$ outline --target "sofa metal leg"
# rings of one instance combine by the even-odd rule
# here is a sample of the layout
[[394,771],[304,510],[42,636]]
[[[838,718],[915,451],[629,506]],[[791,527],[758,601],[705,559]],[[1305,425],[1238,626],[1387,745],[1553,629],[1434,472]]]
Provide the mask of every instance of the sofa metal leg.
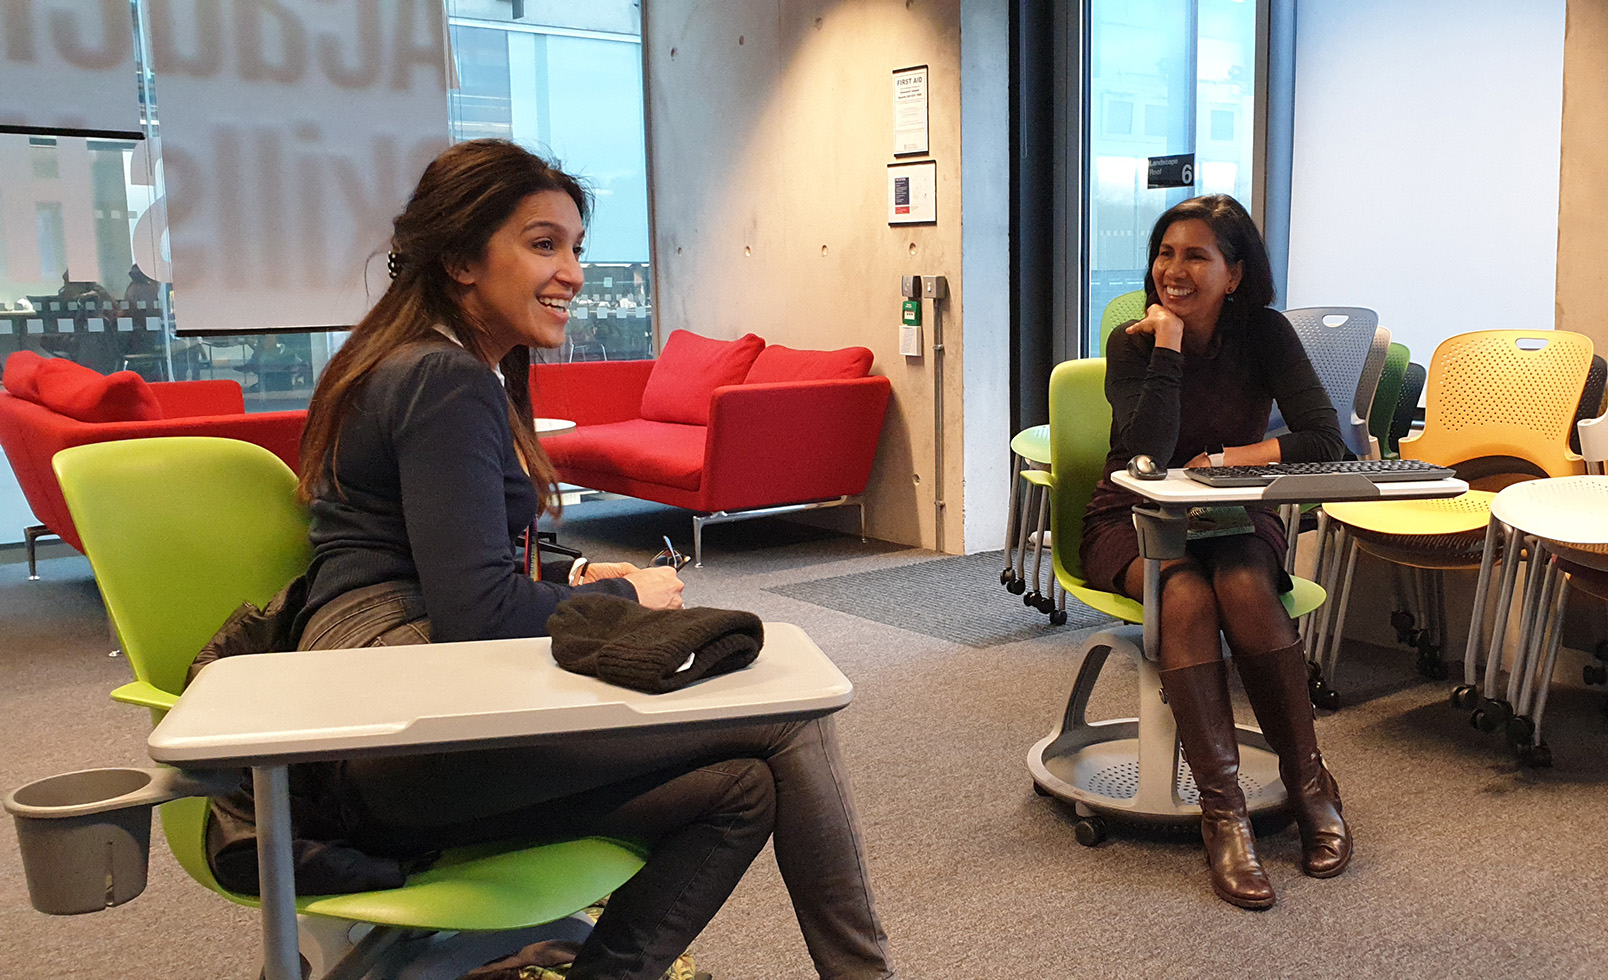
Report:
[[28,577],[30,581],[36,581],[40,578],[37,573],[37,553],[36,542],[41,537],[57,537],[45,525],[35,525],[24,528],[26,557],[28,566]]
[[819,501],[732,511],[723,510],[704,515],[694,515],[694,567],[702,567],[701,556],[701,538],[703,527],[708,524],[733,522],[755,518],[849,505],[858,507],[860,511],[861,540],[865,540],[864,508],[862,499],[857,495],[845,495],[840,497]]

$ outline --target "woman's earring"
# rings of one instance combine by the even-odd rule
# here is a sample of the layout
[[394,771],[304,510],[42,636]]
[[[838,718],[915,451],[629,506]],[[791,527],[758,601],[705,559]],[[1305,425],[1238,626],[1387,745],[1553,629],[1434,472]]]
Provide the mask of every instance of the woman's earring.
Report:
[[398,278],[402,267],[402,257],[398,252],[393,250],[388,253],[387,260],[387,268],[391,279],[394,280]]

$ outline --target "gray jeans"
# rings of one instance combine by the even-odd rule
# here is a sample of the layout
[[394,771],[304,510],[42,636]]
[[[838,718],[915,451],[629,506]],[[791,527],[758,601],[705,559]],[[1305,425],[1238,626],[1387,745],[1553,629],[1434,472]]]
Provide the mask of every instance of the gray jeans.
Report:
[[[611,899],[608,910],[569,977],[657,977],[717,911],[774,827],[775,856],[816,970],[825,980],[879,980],[890,977],[885,935],[875,912],[858,822],[831,716],[814,720],[665,733],[601,733],[582,745],[540,746],[350,761],[343,766],[342,795],[356,803],[360,826],[353,828],[353,842],[365,850],[439,848],[481,841],[578,833],[639,837],[651,845],[649,864]],[[394,585],[356,591],[319,609],[305,629],[301,649],[427,642],[428,624],[416,586]]]

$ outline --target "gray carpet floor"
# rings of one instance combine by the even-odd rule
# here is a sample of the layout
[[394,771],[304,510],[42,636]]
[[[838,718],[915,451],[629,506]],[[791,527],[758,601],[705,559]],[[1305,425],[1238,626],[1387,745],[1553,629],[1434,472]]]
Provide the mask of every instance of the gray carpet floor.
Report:
[[[997,580],[1004,561],[1003,552],[997,551],[964,556],[944,557],[929,561],[774,586],[769,591],[898,628],[982,648],[1036,638],[1051,630],[1066,631],[1105,623],[1110,619],[1070,597],[1066,601],[1067,622],[1058,627],[1051,626],[1047,615],[1025,606],[1019,596],[1010,595]],[[1043,587],[1048,588],[1048,568]]]
[[[1293,829],[1263,837],[1262,851],[1279,890],[1279,904],[1263,914],[1235,910],[1208,890],[1198,839],[1119,832],[1097,849],[1076,845],[1066,809],[1032,793],[1023,758],[1063,707],[1082,630],[1047,628],[983,649],[781,594],[798,583],[933,563],[935,556],[781,522],[759,521],[710,529],[704,569],[687,569],[688,597],[697,604],[744,608],[804,627],[856,683],[856,699],[838,721],[858,796],[879,904],[903,978],[1539,978],[1608,977],[1608,942],[1602,909],[1608,898],[1608,726],[1598,708],[1603,695],[1568,685],[1556,690],[1547,715],[1556,768],[1529,772],[1446,704],[1447,685],[1420,679],[1407,652],[1356,645],[1347,651],[1338,681],[1351,706],[1319,718],[1320,739],[1343,788],[1358,854],[1347,874],[1326,882],[1301,877]],[[86,562],[70,557],[45,561],[40,582],[27,582],[20,564],[0,564],[0,788],[78,767],[143,763],[144,712],[108,702],[105,692],[128,679],[124,662],[108,658],[106,628]],[[256,976],[257,918],[190,883],[158,843],[147,893],[130,904],[95,915],[52,919],[29,908],[10,821],[0,824],[0,978],[248,978]],[[701,966],[720,980],[802,980],[814,976],[772,859],[766,853],[693,948]],[[646,558],[660,535],[689,540],[686,512],[616,501],[572,507],[561,532],[596,557]],[[1091,708],[1099,716],[1131,713],[1133,669],[1113,661]],[[998,587],[996,570],[974,586],[980,594],[1040,623]]]

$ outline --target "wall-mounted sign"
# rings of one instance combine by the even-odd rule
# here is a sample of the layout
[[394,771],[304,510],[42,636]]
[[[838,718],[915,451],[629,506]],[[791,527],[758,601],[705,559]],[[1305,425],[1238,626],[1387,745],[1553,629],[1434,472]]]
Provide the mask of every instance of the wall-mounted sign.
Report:
[[924,154],[929,151],[928,110],[928,67],[924,65],[893,71],[894,145],[893,156]]
[[888,188],[889,200],[888,223],[892,225],[937,223],[936,186],[936,161],[888,164]]
[[1151,189],[1185,187],[1193,187],[1195,183],[1195,155],[1191,153],[1148,158],[1148,176],[1147,187]]

